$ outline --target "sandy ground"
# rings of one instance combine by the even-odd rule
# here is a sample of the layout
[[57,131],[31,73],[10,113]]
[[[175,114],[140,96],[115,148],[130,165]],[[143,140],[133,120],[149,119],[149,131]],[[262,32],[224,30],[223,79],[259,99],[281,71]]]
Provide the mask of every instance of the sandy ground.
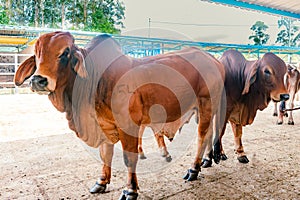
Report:
[[[139,199],[300,199],[300,167],[299,162],[300,142],[300,111],[294,112],[295,126],[287,125],[287,118],[283,125],[279,126],[275,124],[276,120],[272,115],[273,103],[268,108],[258,114],[253,125],[245,127],[243,140],[245,150],[250,160],[249,164],[239,164],[234,154],[233,137],[229,125],[225,135],[224,144],[228,159],[208,169],[203,169],[197,180],[193,182],[184,182],[182,177],[192,162],[196,146],[195,141],[196,123],[192,120],[190,124],[185,126],[181,134],[176,136],[174,142],[168,144],[173,159],[171,163],[167,164],[164,159],[159,156],[152,134],[148,129],[144,137],[144,149],[148,159],[139,161],[138,176],[140,191]],[[99,176],[101,163],[98,158],[97,149],[90,149],[85,145],[68,129],[65,115],[55,110],[46,97],[33,94],[29,95],[20,95],[0,95],[0,168],[0,199],[117,199],[126,183],[126,170],[122,160],[120,146],[116,144],[113,165],[113,174],[111,182],[105,194],[90,194],[88,190],[94,183]]]

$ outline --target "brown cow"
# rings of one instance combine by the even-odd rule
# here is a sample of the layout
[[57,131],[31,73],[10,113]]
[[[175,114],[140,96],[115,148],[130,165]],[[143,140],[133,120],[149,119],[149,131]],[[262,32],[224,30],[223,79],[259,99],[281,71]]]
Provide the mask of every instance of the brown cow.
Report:
[[32,90],[41,93],[47,93],[50,100],[57,110],[65,112],[70,127],[77,135],[81,139],[91,147],[100,147],[100,156],[103,161],[101,179],[95,184],[103,187],[96,192],[103,192],[111,177],[111,165],[113,153],[113,145],[120,140],[123,150],[124,162],[128,170],[127,189],[122,192],[121,199],[137,199],[138,183],[136,173],[136,168],[138,157],[138,133],[141,125],[176,121],[189,110],[196,106],[199,112],[198,145],[194,161],[185,178],[189,181],[195,180],[200,170],[201,160],[207,143],[211,143],[212,135],[212,129],[211,122],[218,109],[224,84],[225,73],[223,65],[211,55],[196,48],[189,48],[175,52],[146,58],[136,59],[124,55],[116,41],[107,35],[97,36],[83,49],[77,47],[71,34],[67,32],[53,32],[40,36],[35,45],[34,55],[27,59],[19,66],[14,79],[16,85],[21,85],[27,78],[31,77],[30,84]]
[[[300,88],[300,74],[296,66],[287,65],[288,69],[288,70],[285,77],[285,82],[287,89],[289,93],[290,98],[288,101],[288,105],[289,109],[293,109],[294,107],[294,103],[295,95],[298,91]],[[283,100],[280,104],[279,112],[279,116],[278,114],[277,107],[277,102],[274,102],[274,109],[273,116],[278,116],[277,125],[278,124],[279,125],[283,124],[283,117],[286,113],[286,116],[288,116],[288,125],[294,125],[293,114],[292,116],[292,111],[290,111],[284,112],[286,102],[284,101]]]
[[[164,139],[164,134],[171,142],[179,129],[179,134],[184,124],[189,123],[190,120],[193,115],[196,114],[196,119],[197,117],[197,109],[192,109],[176,121],[163,124],[154,124],[150,127],[152,130],[155,136],[156,141],[163,157],[165,157],[166,161],[169,162],[173,159],[167,150],[167,148]],[[140,159],[146,159],[142,146],[142,139],[143,133],[146,127],[145,125],[142,125],[139,131],[139,139],[138,150]]]
[[[219,141],[215,143],[214,160],[218,163],[220,159],[224,160],[228,159],[224,152],[221,139],[225,132],[226,122],[229,121],[231,125],[234,136],[235,146],[235,151],[237,154],[239,162],[244,163],[248,163],[249,161],[245,154],[242,142],[242,127],[248,125],[252,124],[258,110],[263,110],[267,107],[269,102],[272,100],[276,102],[289,98],[284,83],[284,78],[287,68],[284,62],[277,56],[272,53],[266,53],[261,59],[254,61],[247,61],[240,52],[233,50],[225,51],[220,59],[225,68],[225,86],[227,102],[226,115],[225,122],[220,134]],[[210,166],[212,154],[207,150],[203,165],[206,166]]]

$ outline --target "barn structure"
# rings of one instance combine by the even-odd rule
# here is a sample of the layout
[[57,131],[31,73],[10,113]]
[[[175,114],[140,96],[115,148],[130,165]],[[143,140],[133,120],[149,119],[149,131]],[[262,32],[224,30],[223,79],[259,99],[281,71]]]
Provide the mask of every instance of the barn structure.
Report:
[[[280,56],[284,61],[289,62],[296,63],[300,61],[300,47],[276,46],[268,46],[246,45],[236,44],[214,43],[209,43],[201,41],[192,41],[174,40],[158,38],[150,38],[130,36],[112,35],[120,44],[125,54],[135,57],[139,57],[148,56],[165,53],[170,51],[179,50],[185,47],[192,46],[196,46],[203,50],[210,52],[218,57],[225,51],[229,49],[235,49],[247,55],[251,58],[256,58],[267,52],[272,52]],[[14,73],[19,64],[30,55],[32,54],[33,46],[38,37],[42,34],[49,32],[55,31],[55,29],[26,27],[18,26],[8,26],[0,25],[0,88],[15,88],[15,87],[12,81]],[[300,19],[300,2],[297,0],[203,0],[208,2],[250,10],[288,17],[296,19]],[[96,32],[74,31],[69,31],[75,36],[76,44],[79,46],[83,46],[94,37],[100,33]]]

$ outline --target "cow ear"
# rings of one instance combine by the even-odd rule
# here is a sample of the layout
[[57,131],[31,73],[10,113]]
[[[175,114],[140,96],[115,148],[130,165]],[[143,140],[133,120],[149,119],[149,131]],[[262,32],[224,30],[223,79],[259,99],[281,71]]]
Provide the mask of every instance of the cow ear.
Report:
[[27,79],[31,76],[32,76],[36,69],[35,56],[31,56],[22,63],[18,68],[14,76],[14,83],[18,86],[22,85],[26,79]]
[[75,50],[73,53],[73,57],[75,58],[75,62],[74,60],[75,65],[73,67],[74,71],[82,78],[87,78],[88,76],[88,75],[85,65],[85,60],[83,55],[79,50]]
[[251,67],[250,71],[245,75],[246,77],[246,79],[244,87],[242,94],[243,95],[248,93],[251,85],[252,84],[254,83],[257,77],[257,73],[259,65],[259,63],[257,60]]
[[287,66],[287,74],[290,76],[297,70],[296,67],[289,64]]

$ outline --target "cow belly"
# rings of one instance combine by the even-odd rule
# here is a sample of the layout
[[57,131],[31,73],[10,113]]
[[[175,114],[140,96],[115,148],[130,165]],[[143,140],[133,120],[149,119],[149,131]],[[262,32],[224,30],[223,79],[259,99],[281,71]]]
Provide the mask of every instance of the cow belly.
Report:
[[[172,122],[176,120],[186,113],[189,110],[195,106],[197,101],[194,93],[184,89],[184,85],[183,87],[178,86],[175,92],[170,89],[160,85],[149,84],[139,88],[138,93],[140,93],[140,96],[143,109],[143,113],[142,114],[144,119],[142,123],[157,123]],[[135,107],[138,105],[133,104],[131,106]]]
[[[122,77],[114,88],[111,102],[113,114],[120,116],[120,120],[131,117],[136,124],[162,123],[174,121],[182,116],[186,112],[196,106],[197,96],[195,90],[196,86],[191,85],[183,76],[177,73],[178,77],[170,77],[166,76],[162,77],[147,76],[147,72],[136,70],[132,76],[128,75]],[[171,69],[171,73],[175,73]]]

